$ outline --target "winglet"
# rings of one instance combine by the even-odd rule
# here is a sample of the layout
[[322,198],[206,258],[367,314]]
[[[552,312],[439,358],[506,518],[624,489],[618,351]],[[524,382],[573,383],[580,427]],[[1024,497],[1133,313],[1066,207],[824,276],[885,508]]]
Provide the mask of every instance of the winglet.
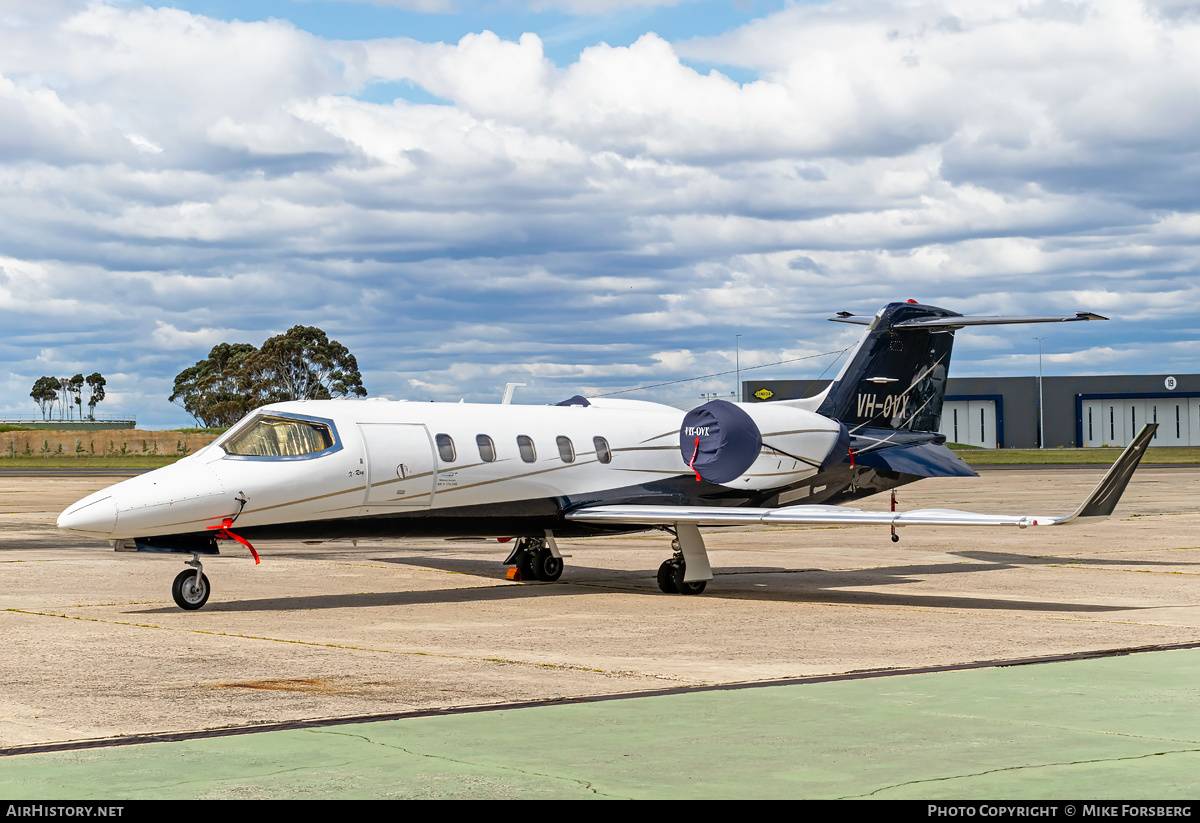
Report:
[[1055,522],[1056,525],[1068,524],[1080,517],[1107,517],[1112,514],[1134,472],[1144,455],[1159,425],[1154,423],[1145,425],[1130,444],[1118,458],[1095,489],[1077,510],[1071,516]]

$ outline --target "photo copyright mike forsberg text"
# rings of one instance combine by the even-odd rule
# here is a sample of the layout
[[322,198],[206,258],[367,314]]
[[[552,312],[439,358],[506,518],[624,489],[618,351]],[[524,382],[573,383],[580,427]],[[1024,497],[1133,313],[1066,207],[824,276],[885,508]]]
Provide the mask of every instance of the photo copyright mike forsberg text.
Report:
[[1049,805],[1027,804],[989,804],[955,805],[927,804],[927,817],[987,818],[1041,817],[1046,818],[1062,817],[1067,818],[1079,817],[1090,818],[1102,817],[1125,818],[1159,818],[1192,817],[1193,806],[1189,804],[1176,805],[1154,804],[1055,804]]

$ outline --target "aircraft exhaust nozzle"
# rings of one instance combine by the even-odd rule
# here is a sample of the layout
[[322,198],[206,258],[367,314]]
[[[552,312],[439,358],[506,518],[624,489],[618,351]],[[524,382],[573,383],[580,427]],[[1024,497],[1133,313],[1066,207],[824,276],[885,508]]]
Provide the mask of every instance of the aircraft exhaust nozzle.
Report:
[[715,399],[694,409],[685,415],[680,432],[680,449],[684,460],[699,477],[712,483],[723,484],[734,480],[743,474],[759,456],[762,446],[761,433],[750,415],[733,403]]
[[780,488],[807,478],[845,458],[850,438],[843,424],[810,411],[764,403],[741,404],[715,399],[685,414],[680,431],[680,452],[683,460],[699,479],[735,488],[750,489]]

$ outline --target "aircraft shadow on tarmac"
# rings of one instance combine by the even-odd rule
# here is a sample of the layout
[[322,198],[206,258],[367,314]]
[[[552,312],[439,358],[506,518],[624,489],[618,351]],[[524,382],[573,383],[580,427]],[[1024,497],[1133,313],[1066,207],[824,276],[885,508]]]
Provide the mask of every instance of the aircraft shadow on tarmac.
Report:
[[[1155,561],[1136,562],[1028,556],[987,552],[957,552],[973,561],[840,570],[754,566],[722,567],[715,571],[715,579],[700,599],[747,600],[798,603],[817,603],[957,609],[1091,613],[1137,610],[1139,606],[1021,599],[1000,597],[853,590],[857,587],[901,586],[920,582],[934,575],[995,572],[1030,565],[1185,565]],[[557,583],[515,582],[502,579],[498,561],[440,556],[373,557],[373,562],[391,563],[492,579],[491,585],[411,591],[286,596],[245,600],[212,600],[205,608],[209,611],[247,612],[292,611],[493,602],[550,597],[607,594],[617,591],[638,592],[648,596],[679,599],[683,596],[658,593],[654,570],[611,570],[574,566]],[[133,611],[142,614],[177,612],[174,606]],[[682,598],[682,602],[694,602],[694,598]],[[1165,605],[1158,602],[1145,607]]]
[[1079,557],[1068,555],[1032,555],[1014,554],[980,551],[954,551],[953,555],[968,559],[1013,566],[1029,565],[1099,567],[1177,567],[1200,566],[1200,562],[1190,562],[1175,560],[1150,560],[1144,559],[1132,560],[1127,557],[1117,559],[1088,557]]

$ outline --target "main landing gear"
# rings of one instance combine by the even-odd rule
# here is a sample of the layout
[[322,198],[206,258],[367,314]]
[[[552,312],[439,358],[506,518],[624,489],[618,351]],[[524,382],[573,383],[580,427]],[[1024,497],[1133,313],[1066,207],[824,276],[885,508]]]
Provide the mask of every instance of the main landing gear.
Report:
[[[662,563],[657,572],[657,584],[662,592],[670,594],[699,594],[704,591],[708,580],[712,579],[712,572],[702,538],[696,524],[678,523],[673,527],[664,529],[675,536],[671,544],[673,552],[672,558]],[[693,574],[687,573],[690,562]]]
[[657,573],[657,585],[663,593],[674,594],[699,594],[705,590],[707,581],[702,580],[689,582],[684,580],[687,566],[678,538],[672,540],[673,557],[663,562],[660,566]]
[[198,555],[193,555],[193,559],[186,564],[195,570],[184,570],[177,575],[172,586],[172,596],[179,607],[186,610],[197,610],[205,605],[211,592],[209,580],[204,573]]
[[564,570],[564,560],[553,548],[552,537],[546,538],[520,538],[516,540],[513,551],[505,561],[506,565],[516,565],[523,579],[551,582],[558,580]]

